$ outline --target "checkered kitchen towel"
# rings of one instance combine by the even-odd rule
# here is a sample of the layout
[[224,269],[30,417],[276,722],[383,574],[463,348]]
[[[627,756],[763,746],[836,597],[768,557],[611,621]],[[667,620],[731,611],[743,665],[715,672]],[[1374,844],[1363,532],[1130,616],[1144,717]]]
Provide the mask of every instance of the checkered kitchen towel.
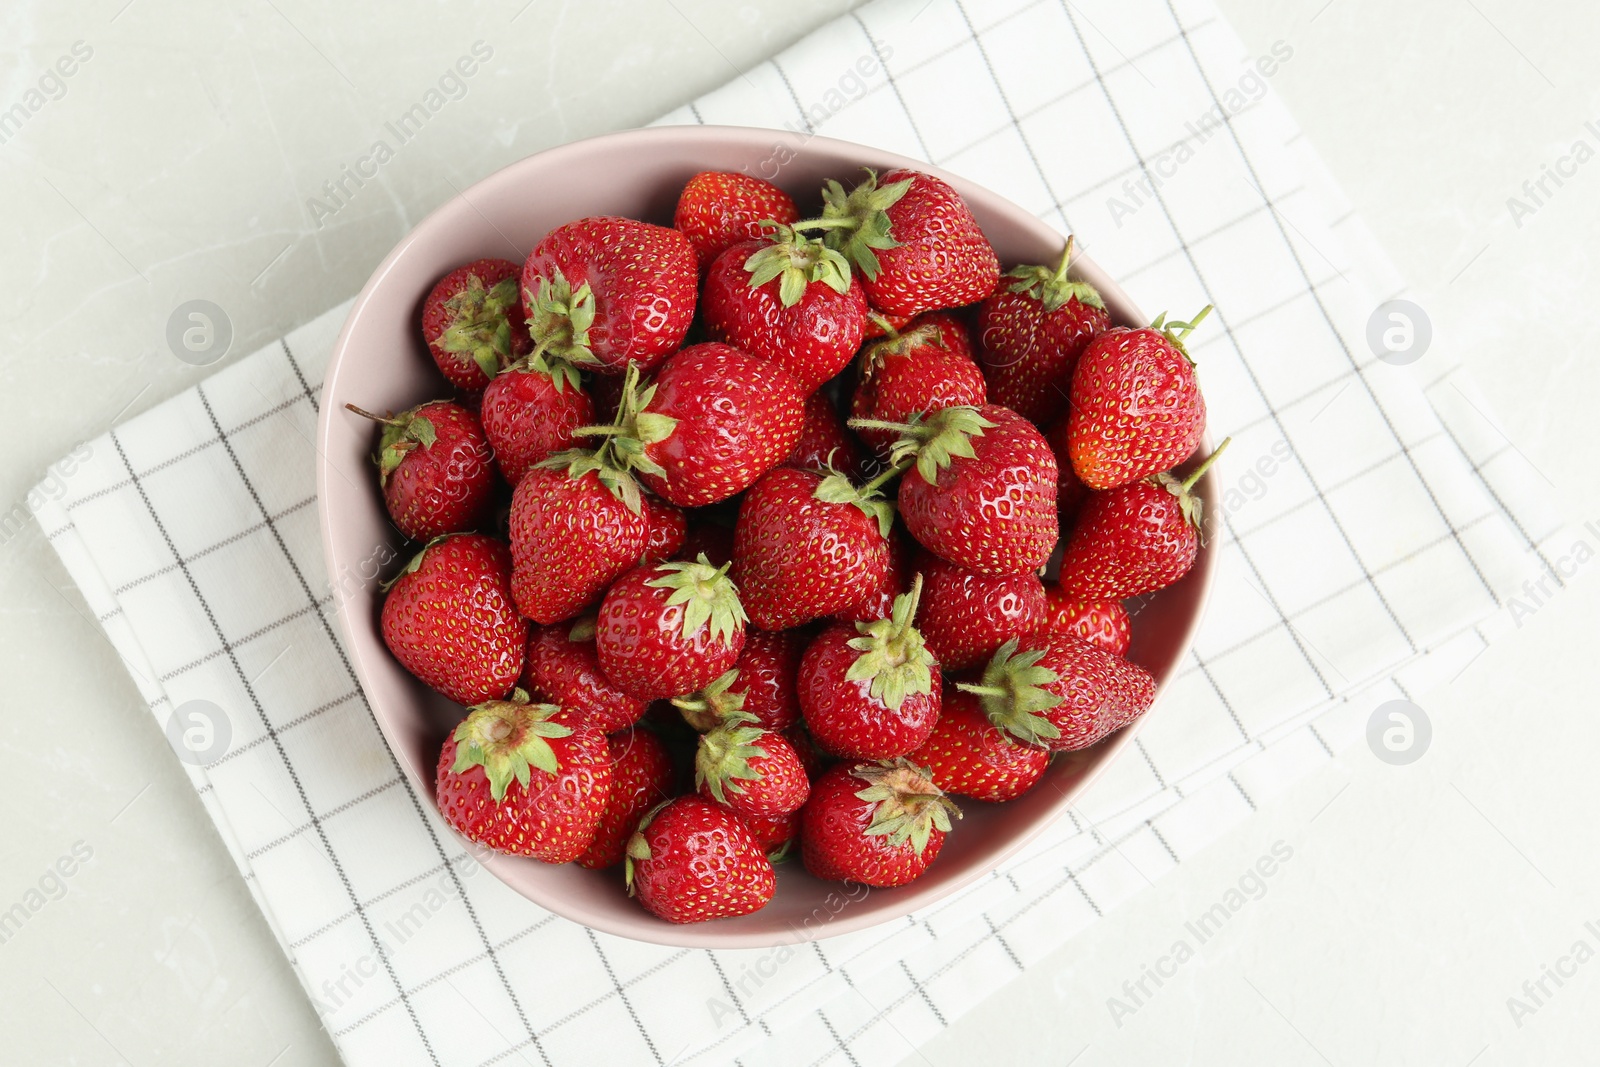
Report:
[[[665,120],[773,126],[775,167],[816,131],[925,158],[996,189],[1077,238],[1150,312],[1218,307],[1194,345],[1215,431],[1236,438],[1222,468],[1225,528],[1216,597],[1194,651],[1138,741],[1074,812],[1006,869],[923,915],[858,935],[762,952],[673,950],[598,934],[542,911],[483,873],[405,780],[380,737],[334,632],[340,592],[324,578],[316,526],[312,444],[322,370],[344,307],[77,450],[36,493],[38,519],[169,734],[192,730],[211,762],[186,762],[196,788],[348,1063],[585,1064],[598,1046],[612,1063],[891,1063],[1002,982],[1235,823],[1267,797],[1357,737],[1380,699],[1412,692],[1468,662],[1508,593],[1535,572],[1558,523],[1523,487],[1539,480],[1497,434],[1444,352],[1413,347],[1380,362],[1366,339],[1373,310],[1401,288],[1270,91],[1271,76],[1295,59],[1292,39],[1251,57],[1206,0],[877,0]],[[1381,316],[1379,324],[1403,350],[1407,323]],[[211,726],[176,709],[220,708]]]

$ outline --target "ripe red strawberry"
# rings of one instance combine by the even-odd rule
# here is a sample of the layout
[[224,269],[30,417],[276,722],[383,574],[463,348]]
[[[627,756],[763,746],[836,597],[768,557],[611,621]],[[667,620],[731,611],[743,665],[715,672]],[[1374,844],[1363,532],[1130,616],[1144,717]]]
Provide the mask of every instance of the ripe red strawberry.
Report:
[[747,914],[767,905],[775,891],[775,875],[770,862],[744,822],[729,810],[697,796],[681,796],[647,814],[628,842],[626,853],[626,881],[629,890],[649,912],[669,922],[686,923]]
[[857,759],[880,759],[906,755],[920,746],[933,730],[940,709],[939,665],[913,621],[922,589],[919,576],[910,592],[896,599],[891,617],[870,622],[833,624],[812,641],[802,660],[798,677],[799,700],[807,730],[821,748],[832,755]]
[[580,440],[576,430],[595,422],[595,408],[574,367],[560,360],[545,362],[542,357],[531,362],[519,362],[496,375],[483,392],[479,414],[485,436],[492,447],[499,468],[508,483],[515,487],[529,468],[556,453],[574,447]]
[[1203,501],[1190,491],[1230,442],[1226,440],[1182,482],[1167,472],[1116,488],[1091,494],[1065,547],[1060,570],[1060,587],[1067,593],[1083,600],[1118,600],[1163,589],[1179,580],[1191,569],[1199,551]]
[[640,391],[630,375],[616,426],[609,428],[606,448],[618,464],[637,471],[640,480],[660,497],[681,507],[697,507],[725,500],[744,490],[793,451],[803,420],[804,396],[788,372],[722,343],[704,343],[681,349],[662,365],[652,384]]
[[1209,306],[1188,323],[1164,323],[1164,316],[1145,329],[1113,328],[1095,338],[1080,357],[1072,379],[1068,439],[1072,464],[1081,481],[1091,489],[1102,490],[1125,485],[1176,466],[1192,454],[1204,433],[1207,411],[1184,342],[1210,311]]
[[672,795],[673,766],[666,748],[654,734],[645,729],[629,729],[609,735],[606,740],[612,766],[612,782],[605,807],[591,844],[577,860],[580,867],[602,869],[622,862],[627,841],[646,812]]
[[991,723],[984,713],[978,697],[947,684],[939,721],[927,742],[908,758],[913,764],[928,768],[936,785],[945,793],[990,802],[1011,801],[1037,784],[1048,765],[1051,755],[1044,749],[1019,743],[1005,730]]
[[806,399],[801,433],[793,450],[783,463],[785,467],[822,471],[835,470],[854,480],[864,480],[867,472],[867,456],[859,441],[846,427],[826,390],[817,390]]
[[824,219],[832,224],[826,235],[829,245],[842,251],[863,274],[866,296],[872,306],[887,313],[916,315],[926,311],[963,306],[979,301],[993,289],[1000,273],[997,256],[963,199],[942,179],[918,171],[895,169],[878,178],[873,172],[847,195],[837,181],[830,181],[824,189]]
[[912,564],[913,544],[898,526],[891,530],[888,540],[888,563],[882,580],[862,599],[835,615],[838,620],[846,622],[866,622],[889,617],[896,598],[909,590],[912,578]]
[[[527,471],[514,492],[508,520],[513,561],[513,588],[519,612],[538,623],[549,624],[573,617],[603,593],[615,578],[638,563],[649,541],[649,526],[637,486],[591,453],[574,452],[561,454]],[[565,470],[551,464],[558,461],[568,464]]]
[[1125,656],[1131,643],[1131,622],[1127,610],[1119,600],[1087,601],[1073,596],[1053,581],[1045,586],[1047,606],[1045,618],[1040,628],[1052,632],[1070,633],[1117,656]]
[[705,732],[738,712],[748,716],[758,725],[769,730],[784,731],[798,721],[800,714],[796,685],[797,672],[807,641],[803,632],[792,630],[774,632],[748,627],[744,645],[734,667],[696,693],[671,699],[687,723],[698,731]]
[[720,254],[707,270],[701,298],[702,317],[711,340],[725,342],[788,371],[808,395],[848,365],[861,343],[867,312],[865,296],[846,259],[818,239],[801,236],[782,226],[768,239],[737,243]]
[[386,645],[408,672],[458,704],[471,705],[503,697],[514,685],[523,668],[527,626],[514,607],[510,587],[511,561],[504,543],[476,533],[445,536],[428,543],[390,584],[381,612],[381,630]]
[[743,816],[743,821],[758,845],[768,856],[769,861],[777,862],[786,856],[797,832],[799,823],[799,810],[775,816]]
[[887,537],[893,522],[893,509],[875,491],[857,488],[841,473],[823,477],[813,472],[780,467],[762,476],[743,497],[736,528],[732,575],[752,624],[765,630],[782,630],[841,611],[860,601],[882,582],[888,561]]
[[596,625],[593,616],[585,616],[577,621],[536,628],[529,636],[523,685],[538,698],[550,701],[578,714],[602,733],[608,734],[625,729],[639,720],[648,708],[650,702],[629,696],[615,685],[601,669],[594,637]]
[[1026,574],[999,578],[977,575],[924,552],[917,555],[913,565],[922,574],[925,586],[919,625],[927,645],[946,671],[961,670],[986,660],[1005,640],[1033,631],[1046,619],[1046,599],[1043,586],[1036,574]]
[[1088,747],[1147,711],[1155,696],[1155,682],[1147,671],[1069,634],[1041,632],[1005,642],[990,660],[979,683],[958,683],[958,688],[979,696],[989,721],[1013,734],[1019,741],[1053,751],[1071,751]]
[[531,704],[520,690],[509,700],[492,700],[474,707],[443,745],[436,772],[436,794],[441,813],[448,824],[473,841],[500,852],[533,857],[548,863],[566,863],[579,857],[589,847],[606,807],[613,782],[610,756],[604,736],[570,713],[550,704]]
[[1045,433],[1046,439],[1057,461],[1058,478],[1057,487],[1057,508],[1059,521],[1063,529],[1070,529],[1091,492],[1078,477],[1071,463],[1070,450],[1070,431],[1071,421],[1069,415],[1063,415],[1050,424]]
[[519,265],[504,259],[482,259],[458,268],[442,278],[424,300],[421,321],[423,337],[440,371],[457,388],[467,392],[481,391],[502,368],[533,348],[526,326],[518,288]]
[[923,770],[902,758],[893,761],[841,763],[819,777],[801,814],[800,833],[804,866],[816,877],[887,888],[908,883],[923,873],[939,852],[953,817],[961,813]]
[[744,644],[746,616],[736,588],[725,572],[703,561],[642,564],[618,578],[604,596],[595,634],[601,667],[622,691],[641,699],[654,700],[690,693],[703,687],[733,666]]
[[674,214],[673,225],[687,237],[695,249],[702,270],[730,245],[763,237],[762,223],[769,220],[784,224],[799,220],[799,211],[789,195],[771,183],[743,173],[707,171],[693,175],[680,194]]
[[[907,529],[925,549],[976,573],[997,576],[1033,573],[1043,566],[1055,548],[1059,531],[1056,509],[1057,467],[1048,445],[1035,426],[1010,410],[990,404],[980,407],[949,407],[901,428],[902,436],[891,455],[898,469],[910,466],[900,483],[897,502]],[[884,422],[879,428],[896,428]]]
[[627,218],[597,216],[577,220],[554,229],[536,244],[522,270],[522,299],[535,351],[605,374],[620,375],[631,363],[649,371],[679,347],[695,314],[699,265],[691,242],[679,231]]
[[376,459],[387,510],[396,527],[408,538],[424,542],[443,535],[472,529],[484,523],[491,507],[494,484],[492,452],[477,418],[458,403],[434,400],[387,419],[347,404],[347,409],[384,426]]
[[684,546],[688,531],[687,518],[682,510],[649,494],[642,494],[642,504],[648,527],[648,538],[641,562],[657,562],[673,558]]
[[1073,243],[1070,236],[1057,268],[1033,265],[1012,268],[978,307],[979,348],[977,358],[988,381],[990,401],[1012,409],[1043,428],[1066,411],[1075,365],[1092,338],[1112,327],[1110,317],[1098,292],[1089,283],[1071,280],[1066,276]]
[[742,817],[774,817],[799,810],[809,792],[808,776],[796,751],[782,735],[755,725],[747,718],[737,714],[701,736],[695,758],[695,783],[700,795],[722,804]]
[[[951,406],[982,406],[986,401],[986,385],[983,373],[971,357],[965,327],[946,313],[932,313],[917,317],[903,332],[893,333],[863,349],[858,365],[859,378],[851,403],[851,418],[902,424],[919,414],[927,415]],[[891,431],[869,428],[860,430],[862,440],[881,457],[887,458],[899,435]]]

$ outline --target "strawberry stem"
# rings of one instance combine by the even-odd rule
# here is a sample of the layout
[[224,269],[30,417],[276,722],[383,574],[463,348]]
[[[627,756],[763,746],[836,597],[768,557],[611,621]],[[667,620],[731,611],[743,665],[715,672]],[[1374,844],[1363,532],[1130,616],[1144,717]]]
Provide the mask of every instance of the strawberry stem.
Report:
[[790,228],[797,231],[809,229],[854,229],[860,225],[860,219],[850,216],[830,218],[820,218],[805,220],[790,224]]
[[868,319],[879,327],[883,332],[886,339],[891,342],[899,339],[899,333],[890,321],[880,313],[875,311],[869,311]]
[[1074,236],[1068,235],[1063,252],[1053,275],[1053,280],[1058,283],[1065,282],[1073,250]]
[[889,481],[908,470],[915,460],[906,459],[889,467],[862,486],[860,491],[863,495],[876,491]]
[[1002,687],[963,682],[957,682],[956,687],[961,690],[979,696],[1005,697],[1010,695],[1010,691]]
[[1185,492],[1189,491],[1207,471],[1219,456],[1224,452],[1231,442],[1231,437],[1224,439],[1216,448],[1191,474],[1187,476],[1181,484],[1182,488]]
[[352,404],[346,403],[346,409],[366,419],[385,425],[395,425],[400,421],[391,416],[386,417],[378,415]]

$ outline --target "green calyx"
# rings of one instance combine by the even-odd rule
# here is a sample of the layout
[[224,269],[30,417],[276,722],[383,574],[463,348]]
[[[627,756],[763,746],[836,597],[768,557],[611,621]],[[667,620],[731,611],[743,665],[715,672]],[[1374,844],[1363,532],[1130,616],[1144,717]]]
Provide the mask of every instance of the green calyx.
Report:
[[1213,309],[1213,305],[1207,305],[1188,322],[1168,321],[1165,313],[1158,315],[1149,328],[1159,331],[1175,349],[1189,359],[1190,364],[1194,366],[1194,360],[1189,357],[1186,347],[1186,342],[1188,338]]
[[1018,639],[1012,637],[996,651],[985,669],[980,684],[956,683],[959,689],[979,696],[985,713],[991,722],[1024,743],[1041,747],[1048,741],[1060,737],[1060,729],[1043,714],[1060,704],[1063,698],[1042,688],[1059,680],[1059,674],[1050,668],[1037,665],[1047,650],[1041,648],[1018,653]]
[[1186,522],[1197,530],[1201,528],[1203,520],[1203,500],[1192,489],[1231,443],[1231,437],[1223,440],[1217,447],[1197,468],[1181,481],[1170,472],[1153,475],[1147,480],[1152,484],[1164,489],[1179,499],[1181,514]]
[[936,661],[914,623],[922,586],[922,576],[918,573],[909,592],[896,597],[889,618],[855,623],[859,636],[848,641],[848,646],[860,653],[847,671],[845,680],[853,682],[868,682],[870,695],[889,708],[899,711],[908,696],[929,694],[933,690]]
[[894,518],[894,507],[877,491],[876,486],[855,487],[845,475],[832,470],[822,480],[812,494],[815,499],[828,503],[854,506],[877,524],[881,535],[887,539],[891,531]]
[[875,317],[884,331],[883,337],[864,346],[858,360],[859,373],[863,379],[870,379],[884,364],[889,357],[908,355],[922,348],[933,347],[948,350],[948,345],[943,334],[936,325],[924,324],[903,332],[896,331],[888,321],[874,312],[868,317]]
[[685,721],[697,731],[703,733],[712,730],[725,720],[744,714],[746,692],[731,690],[739,677],[738,668],[732,668],[696,693],[672,698],[670,702],[678,708]]
[[571,727],[549,721],[561,709],[555,705],[530,703],[526,691],[517,688],[509,699],[489,701],[471,708],[467,718],[456,729],[453,736],[458,746],[452,773],[461,774],[476,766],[482,767],[490,784],[492,798],[502,802],[511,781],[515,779],[524,789],[528,789],[532,767],[553,775],[559,772],[559,763],[548,740],[571,736]]
[[670,799],[659,802],[642,816],[625,846],[625,886],[629,896],[635,895],[634,882],[634,862],[652,859],[652,852],[644,835],[644,831],[662,809],[670,803]]
[[504,279],[488,289],[476,274],[469,276],[466,288],[446,301],[444,306],[452,313],[451,323],[435,342],[447,352],[469,355],[486,376],[493,378],[512,359],[509,311],[517,306],[519,299],[517,282],[511,278]]
[[697,789],[704,786],[719,803],[727,803],[729,794],[741,796],[748,792],[744,783],[762,780],[763,772],[751,766],[751,760],[767,758],[769,752],[761,743],[770,732],[754,724],[754,717],[738,712],[733,718],[724,721],[700,738],[695,760],[695,784]]
[[710,639],[729,645],[747,620],[735,583],[726,575],[731,562],[719,568],[711,565],[702,552],[696,561],[675,561],[657,564],[655,568],[657,576],[645,583],[651,587],[670,590],[667,605],[684,605],[681,633],[684,640],[693,640],[703,627],[709,627]]
[[386,485],[388,478],[412,450],[431,448],[437,439],[437,432],[432,420],[417,413],[428,404],[419,405],[396,416],[380,416],[352,404],[346,404],[346,409],[383,426],[376,461],[379,467],[381,484]]
[[540,278],[538,293],[524,292],[529,310],[527,325],[536,347],[529,363],[547,356],[554,356],[573,364],[593,365],[599,362],[589,347],[589,331],[595,316],[594,295],[585,281],[575,291],[559,269],[552,278]]
[[922,478],[931,485],[936,482],[939,471],[948,467],[955,458],[975,458],[970,439],[997,425],[981,415],[975,406],[953,406],[938,411],[929,416],[916,415],[905,424],[867,419],[850,419],[847,425],[857,429],[876,429],[900,434],[890,453],[891,469],[903,469],[912,460]]
[[1086,282],[1070,280],[1068,273],[1073,247],[1073,237],[1069,236],[1060,260],[1055,268],[1038,265],[1021,265],[1007,272],[1006,277],[1015,279],[1009,286],[1010,292],[1028,295],[1039,302],[1046,313],[1053,313],[1075,297],[1083,305],[1104,310],[1104,302],[1097,290]]
[[883,836],[890,847],[909,846],[919,858],[925,850],[933,829],[948,832],[951,828],[951,817],[961,818],[960,809],[934,784],[930,772],[902,757],[860,765],[852,769],[851,774],[867,784],[853,795],[876,806],[865,833],[870,836]]
[[841,252],[827,246],[822,239],[806,237],[789,226],[769,220],[761,225],[772,229],[771,244],[749,256],[744,263],[744,269],[751,274],[749,281],[751,288],[758,288],[777,278],[780,302],[787,308],[798,304],[811,282],[822,282],[840,294],[848,293],[851,282],[851,265]]
[[608,426],[587,426],[575,431],[578,436],[602,437],[603,441],[595,449],[576,449],[555,454],[542,461],[538,466],[565,470],[575,479],[593,469],[603,485],[636,514],[642,513],[643,501],[633,471],[664,476],[666,471],[645,454],[645,447],[670,437],[677,424],[677,419],[646,410],[655,393],[654,384],[640,391],[638,366],[630,362],[625,374],[622,397],[615,422]]
[[822,229],[827,246],[843,254],[869,280],[875,279],[881,268],[877,252],[899,246],[891,234],[892,224],[887,211],[905,195],[913,180],[909,178],[879,187],[876,173],[868,168],[866,178],[847,194],[839,182],[830,179],[822,191],[824,206],[821,218],[794,224],[794,230]]

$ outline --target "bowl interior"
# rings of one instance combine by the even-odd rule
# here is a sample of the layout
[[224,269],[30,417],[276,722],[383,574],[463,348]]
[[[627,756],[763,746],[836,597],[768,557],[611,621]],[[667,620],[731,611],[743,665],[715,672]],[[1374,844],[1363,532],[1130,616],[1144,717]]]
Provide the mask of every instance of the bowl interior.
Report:
[[[1056,261],[1062,238],[1054,229],[998,195],[913,160],[848,142],[769,130],[728,127],[674,127],[637,130],[576,142],[520,161],[482,180],[429,216],[388,255],[359,295],[332,353],[321,403],[319,491],[324,550],[334,588],[343,591],[338,613],[350,656],[383,732],[418,791],[431,802],[437,751],[462,711],[411,678],[384,648],[377,624],[381,595],[375,581],[350,580],[371,573],[373,559],[408,551],[386,517],[370,459],[375,443],[371,424],[343,410],[347,401],[372,410],[399,410],[446,392],[417,329],[421,302],[439,276],[458,264],[489,256],[521,261],[544,232],[587,214],[620,214],[668,224],[680,187],[698,170],[748,170],[787,189],[805,211],[817,208],[817,190],[827,177],[848,181],[864,167],[912,166],[941,175],[964,195],[1004,264]],[[693,947],[761,947],[845,933],[890,920],[936,901],[989,870],[1063,813],[1085,786],[1131,741],[1138,722],[1089,750],[1056,758],[1039,787],[1006,806],[962,801],[964,817],[925,876],[905,888],[872,891],[812,879],[796,861],[781,866],[776,900],[752,916],[679,927],[656,919],[625,896],[620,875],[497,855],[484,862],[505,883],[552,912],[598,929],[646,941]],[[1136,617],[1131,659],[1150,670],[1164,689],[1193,637],[1214,570],[1215,550],[1208,545],[1186,579],[1148,599]],[[1084,256],[1074,274],[1099,288],[1116,323],[1141,326],[1147,322],[1115,282]],[[1217,513],[1215,474],[1199,483],[1206,509]]]

